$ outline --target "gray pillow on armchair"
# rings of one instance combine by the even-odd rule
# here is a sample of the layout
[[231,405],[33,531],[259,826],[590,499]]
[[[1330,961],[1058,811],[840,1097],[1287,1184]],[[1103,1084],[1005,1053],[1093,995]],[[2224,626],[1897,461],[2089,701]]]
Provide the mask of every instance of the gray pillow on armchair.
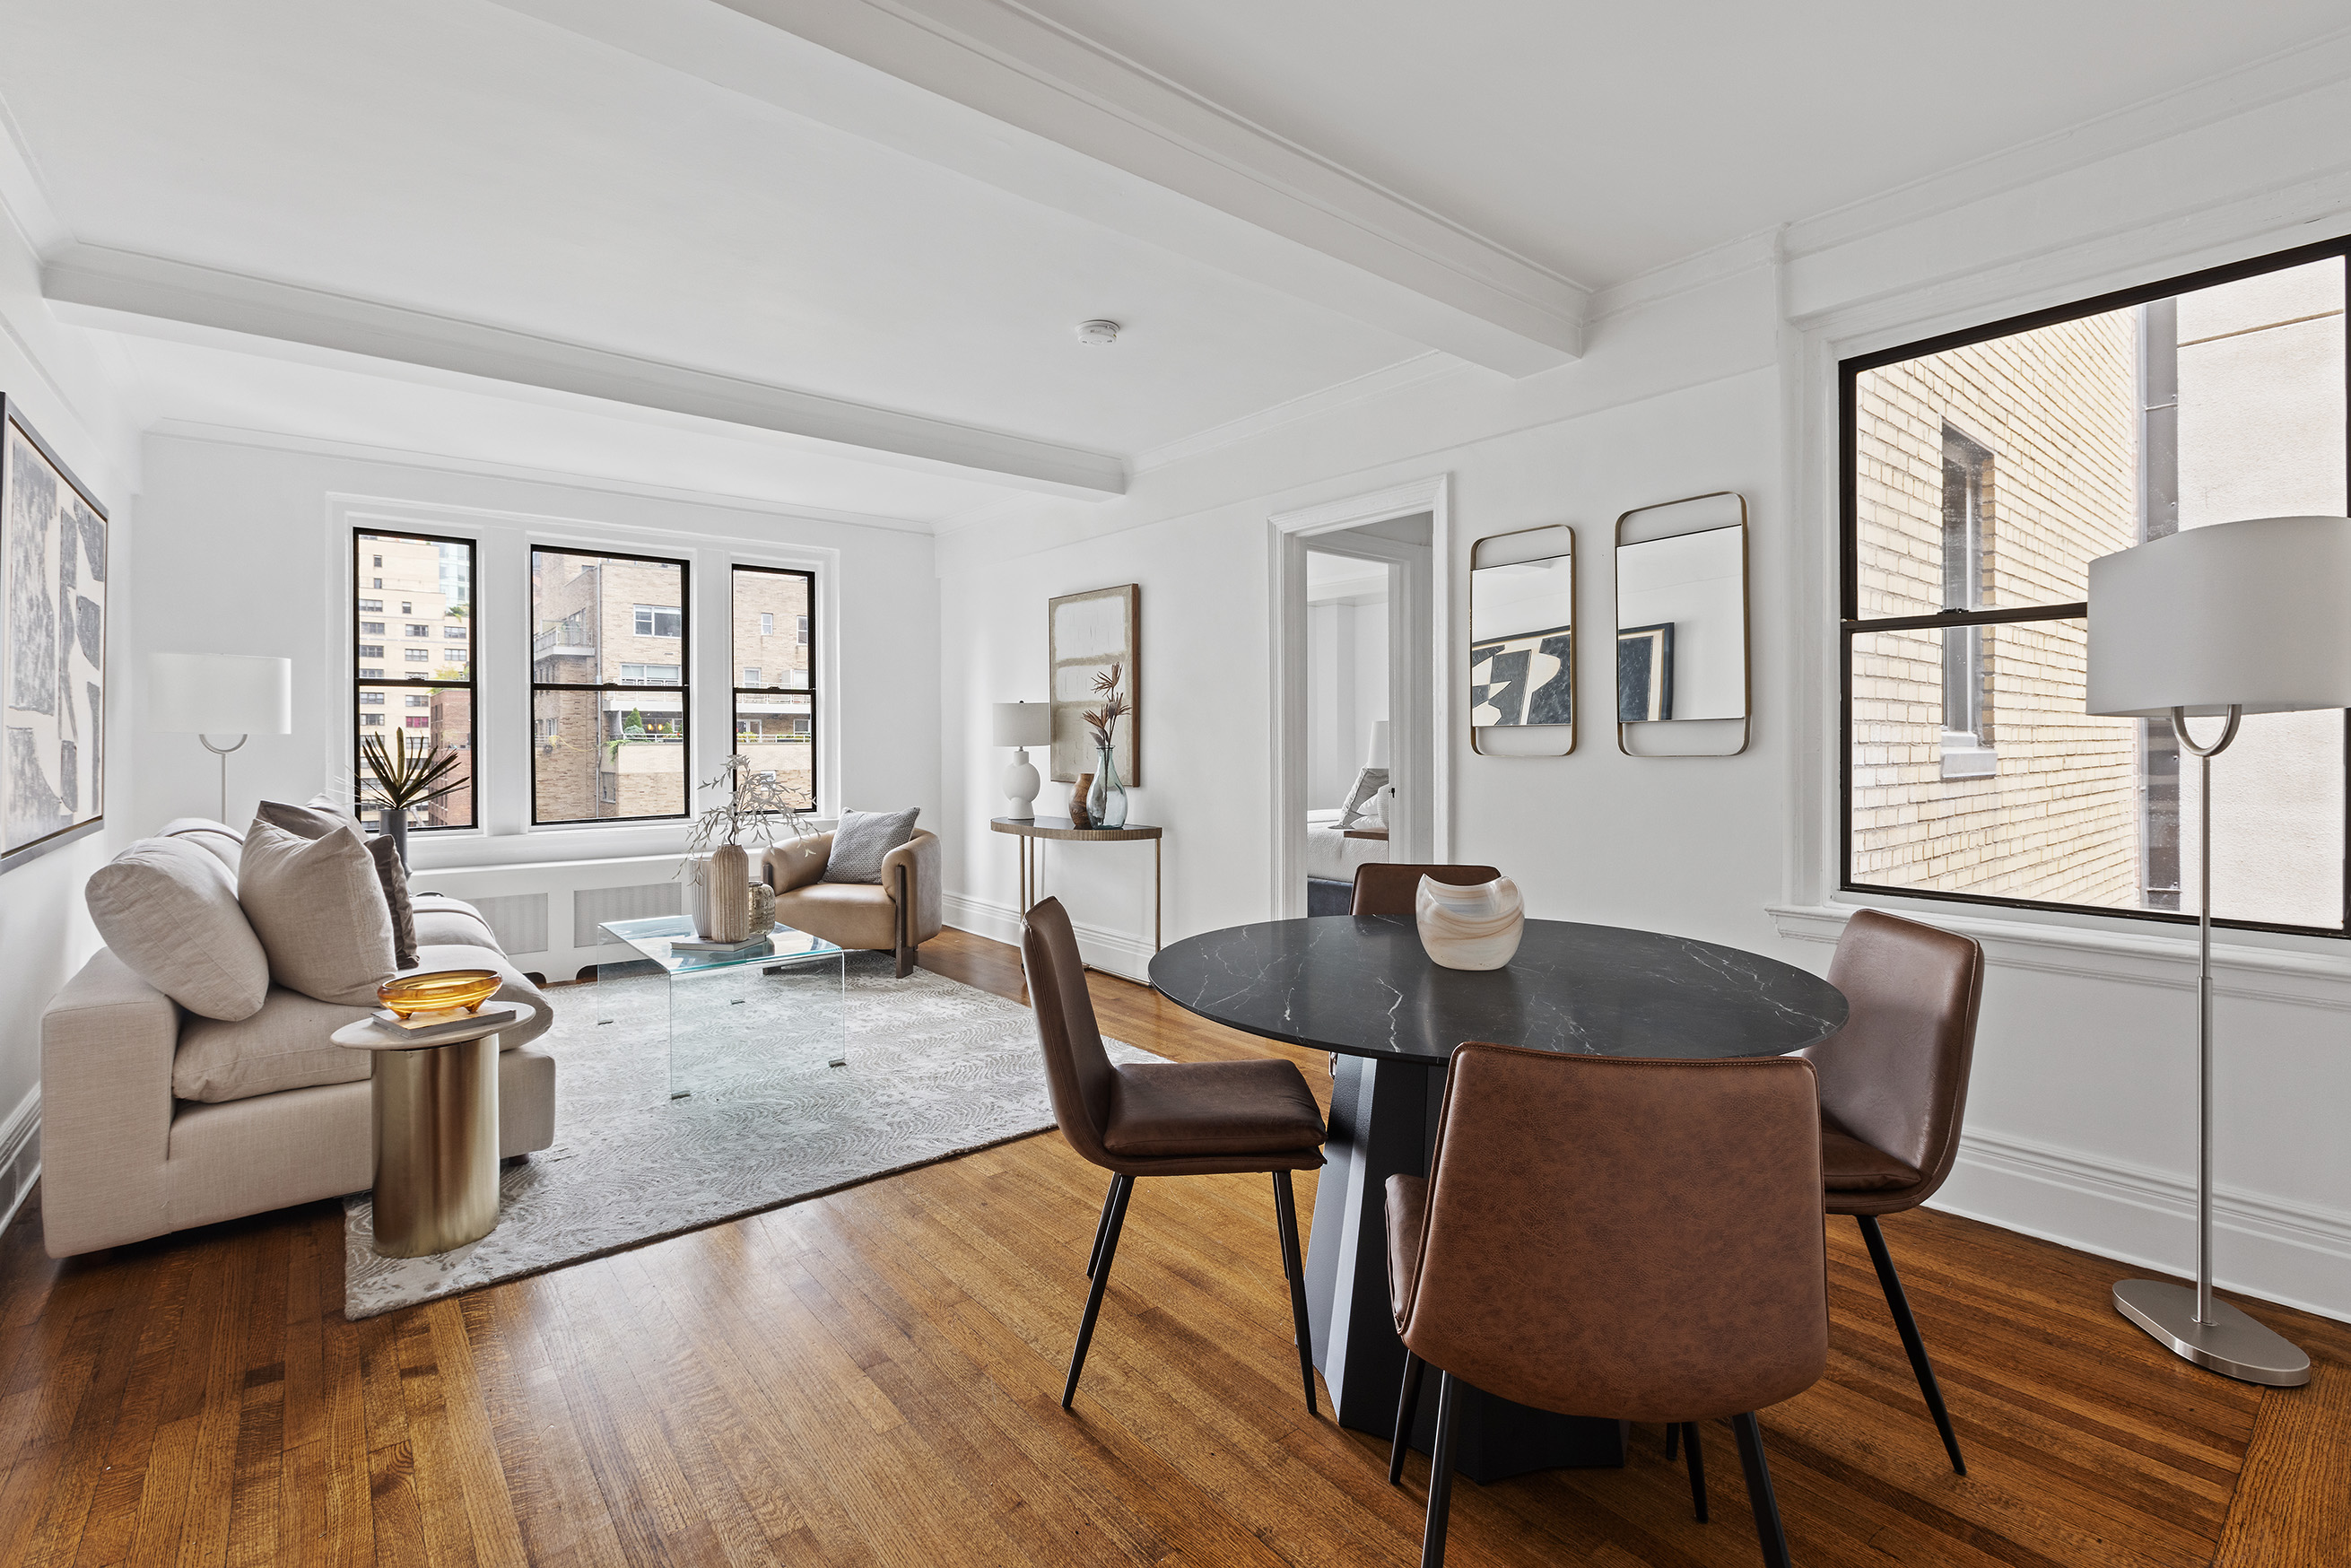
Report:
[[827,883],[879,884],[884,857],[911,839],[919,807],[894,812],[863,812],[843,810],[835,831],[822,880]]

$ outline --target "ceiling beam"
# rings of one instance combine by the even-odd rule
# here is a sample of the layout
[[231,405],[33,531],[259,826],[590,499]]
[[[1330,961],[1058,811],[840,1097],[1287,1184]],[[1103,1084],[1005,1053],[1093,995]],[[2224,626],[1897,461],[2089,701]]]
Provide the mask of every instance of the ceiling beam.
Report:
[[1590,290],[1003,0],[497,0],[502,5],[586,37],[879,143],[1515,377],[1551,369],[1581,356]]
[[777,432],[1036,491],[1096,499],[1124,493],[1128,477],[1121,457],[644,359],[401,307],[117,249],[76,244],[47,258],[42,268],[42,293],[59,315],[80,325],[141,333],[161,321],[298,344]]

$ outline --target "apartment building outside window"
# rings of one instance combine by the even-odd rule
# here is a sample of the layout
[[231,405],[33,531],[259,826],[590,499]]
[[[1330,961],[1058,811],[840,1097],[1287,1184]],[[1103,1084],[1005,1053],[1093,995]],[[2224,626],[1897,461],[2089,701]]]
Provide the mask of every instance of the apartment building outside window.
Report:
[[681,817],[689,811],[689,566],[683,560],[536,546],[531,552],[533,727],[533,822],[540,824]]
[[[2200,809],[2168,722],[2086,716],[2087,568],[2092,559],[2178,530],[2261,516],[2345,513],[2351,501],[2351,364],[2345,340],[2346,245],[2334,243],[1849,361],[1841,367],[1844,544],[1842,605],[1844,885],[1846,889],[2182,920],[2197,915],[2203,890],[2179,874],[2179,821]],[[2345,858],[2351,840],[2350,714],[2253,715],[2213,768],[2214,919],[2227,925],[2333,935],[2351,933]]]
[[[353,608],[354,706],[360,740],[371,733],[390,743],[394,727],[405,736],[413,752],[417,745],[459,752],[458,789],[442,799],[410,810],[410,831],[473,827],[475,822],[475,664],[473,652],[475,545],[466,539],[356,530],[353,537],[355,579],[407,594],[398,643],[386,636],[386,622],[359,618],[382,610],[382,600],[355,595]],[[387,726],[381,709],[396,688],[407,711],[399,727]],[[364,758],[354,745],[353,778],[367,778]],[[395,644],[400,648],[398,674],[392,674],[383,663]]]
[[[731,572],[733,659],[738,679],[732,696],[736,749],[748,758],[752,772],[775,774],[791,800],[804,809],[816,810],[816,675],[810,630],[815,610],[814,576],[810,571],[738,565]],[[787,637],[776,634],[778,625],[789,630]]]

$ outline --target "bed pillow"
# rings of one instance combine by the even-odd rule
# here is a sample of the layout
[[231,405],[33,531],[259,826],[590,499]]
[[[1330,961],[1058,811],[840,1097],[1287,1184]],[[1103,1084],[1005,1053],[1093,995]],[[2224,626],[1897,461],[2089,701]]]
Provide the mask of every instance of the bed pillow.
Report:
[[910,841],[919,807],[894,812],[842,811],[832,839],[822,881],[826,883],[879,884],[886,854]]
[[[269,974],[275,983],[323,1001],[362,1007],[376,1002],[376,987],[396,971],[392,914],[375,862],[352,821],[277,803],[265,803],[246,836],[237,894],[244,910],[267,956]],[[313,831],[322,821],[334,823],[328,831]]]
[[266,952],[238,902],[236,883],[221,860],[182,837],[139,840],[89,878],[84,896],[95,925],[110,950],[141,977],[192,1013],[233,1023],[258,1012],[267,996],[270,974]]
[[1388,769],[1366,767],[1360,770],[1340,813],[1339,825],[1343,829],[1354,827],[1364,813],[1364,805],[1388,783]]

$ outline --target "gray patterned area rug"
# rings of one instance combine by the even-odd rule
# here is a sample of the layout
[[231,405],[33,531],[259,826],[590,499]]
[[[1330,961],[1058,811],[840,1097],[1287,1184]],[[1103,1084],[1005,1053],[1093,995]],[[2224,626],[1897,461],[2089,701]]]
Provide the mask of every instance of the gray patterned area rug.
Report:
[[[1047,1129],[1053,1122],[1032,1019],[1027,1008],[923,969],[896,980],[889,954],[851,954],[839,998],[799,975],[781,984],[752,967],[680,986],[674,1004],[664,979],[649,976],[552,990],[556,1023],[537,1043],[559,1060],[555,1144],[502,1171],[500,1224],[482,1240],[443,1254],[404,1260],[374,1252],[369,1195],[348,1197],[345,1315],[352,1320],[590,1259]],[[671,1099],[666,1040],[674,1039],[694,1087],[688,1098]],[[1161,1060],[1137,1048],[1110,1040],[1113,1058],[1131,1062]]]

